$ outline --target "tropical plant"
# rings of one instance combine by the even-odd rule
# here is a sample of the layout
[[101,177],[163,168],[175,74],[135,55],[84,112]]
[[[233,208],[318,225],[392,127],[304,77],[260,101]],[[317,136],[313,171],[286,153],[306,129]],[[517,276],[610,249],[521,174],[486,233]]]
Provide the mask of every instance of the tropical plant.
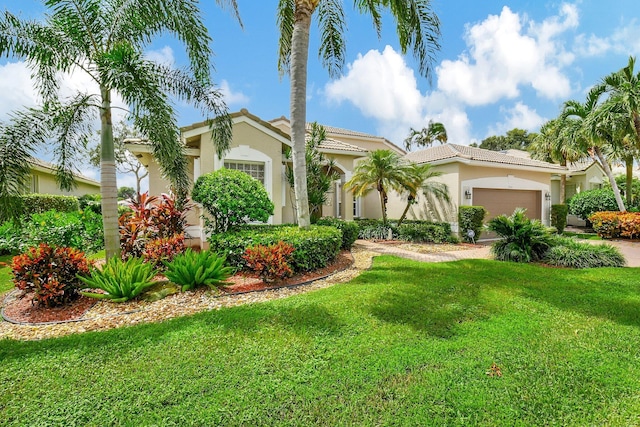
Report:
[[[21,192],[29,175],[29,156],[39,146],[56,142],[57,179],[61,188],[68,190],[74,185],[73,176],[75,158],[93,132],[92,121],[100,117],[101,186],[103,219],[107,259],[119,253],[116,174],[116,160],[114,150],[112,97],[117,93],[127,106],[135,128],[148,137],[163,174],[170,179],[179,195],[187,194],[189,182],[184,148],[180,141],[175,110],[171,96],[193,103],[205,114],[212,114],[215,119],[210,120],[212,136],[220,156],[227,150],[231,141],[232,123],[221,93],[212,86],[210,37],[207,27],[202,23],[198,0],[175,0],[169,4],[162,0],[49,0],[44,5],[49,11],[44,21],[24,20],[7,11],[0,17],[0,56],[23,58],[31,69],[43,105],[15,113],[9,125],[0,125],[0,209],[11,212],[11,197]],[[178,70],[152,61],[144,57],[144,51],[156,37],[166,34],[173,35],[185,44],[189,66]],[[65,74],[86,74],[96,85],[96,91],[87,88],[63,99],[60,90],[61,77]],[[237,12],[235,0],[216,0],[219,5],[231,4]]]
[[562,234],[565,228],[567,223],[568,207],[566,204],[555,204],[551,206],[551,225],[556,228],[556,234]]
[[291,256],[296,248],[280,240],[278,243],[269,246],[259,244],[246,249],[243,258],[246,261],[247,267],[257,273],[262,280],[267,283],[293,275],[293,271],[290,266]]
[[427,127],[417,130],[411,127],[409,136],[404,141],[405,148],[407,151],[411,150],[413,146],[422,147],[427,147],[432,145],[436,140],[443,144],[447,142],[448,138],[446,130],[443,124],[438,122],[434,122],[430,120]]
[[214,172],[200,176],[194,186],[192,193],[193,200],[201,204],[212,219],[205,217],[205,221],[208,229],[215,233],[229,230],[252,221],[266,222],[274,212],[274,206],[264,186],[258,181],[242,171],[222,168]]
[[33,292],[33,301],[45,307],[52,307],[65,304],[77,298],[81,277],[88,274],[90,265],[82,252],[72,248],[58,247],[41,244],[31,248],[26,252],[13,258],[12,263],[13,280],[16,288],[22,291],[22,297]]
[[501,238],[493,244],[491,250],[496,260],[505,261],[524,262],[526,263],[543,259],[544,255],[551,245],[552,239],[543,224],[538,220],[531,220],[526,215],[526,210],[518,207],[511,216],[501,215],[495,217],[488,222],[487,227]]
[[81,291],[82,295],[98,299],[106,299],[116,302],[124,302],[136,297],[156,283],[153,279],[156,274],[155,264],[145,263],[143,259],[133,257],[123,262],[120,258],[110,258],[101,269],[93,269],[89,277],[78,277],[89,289],[100,289],[106,293],[101,293]]
[[435,181],[436,178],[442,175],[442,172],[433,170],[432,165],[427,163],[423,164],[410,163],[406,166],[405,173],[406,175],[401,183],[402,190],[407,193],[407,204],[397,224],[398,228],[402,224],[410,208],[417,202],[417,198],[420,193],[424,195],[426,199],[439,202],[450,202],[448,186],[441,182]]
[[169,237],[156,238],[147,242],[143,253],[143,257],[146,262],[150,262],[157,265],[165,261],[170,261],[179,254],[185,252],[185,239],[183,234],[176,234],[176,235]]
[[168,279],[182,287],[182,291],[191,290],[204,285],[211,287],[221,286],[234,272],[235,268],[225,266],[226,258],[217,254],[207,250],[196,252],[189,248],[182,254],[177,256],[170,262],[164,262],[166,269],[165,275]]
[[607,244],[591,244],[582,242],[578,242],[570,238],[556,238],[550,248],[545,254],[543,259],[545,263],[556,266],[572,268],[622,267],[626,264],[626,260],[617,247]]
[[400,192],[407,181],[408,163],[401,158],[399,154],[390,150],[376,150],[369,153],[366,158],[359,163],[356,167],[353,176],[344,186],[353,192],[354,196],[359,197],[364,196],[374,189],[378,191],[379,195],[383,221],[383,225],[387,225],[387,213],[388,191],[392,189],[396,190]]
[[[326,132],[324,127],[314,122],[311,125],[306,147],[307,191],[311,220],[314,224],[322,215],[322,206],[327,202],[327,194],[333,184],[340,176],[335,168],[335,161],[325,158],[324,154],[317,149],[326,139]],[[295,189],[295,176],[291,164],[287,163],[285,172],[285,176],[291,188]],[[291,154],[291,150],[287,150],[286,157],[289,158]]]
[[487,212],[485,208],[481,206],[460,206],[458,213],[458,228],[463,241],[476,243],[474,242],[479,239],[483,230],[483,222]]
[[[277,11],[280,36],[279,43],[278,68],[281,73],[289,74],[291,93],[291,138],[293,145],[293,166],[295,178],[295,199],[299,227],[308,228],[310,223],[306,176],[306,106],[307,68],[310,28],[313,14],[317,12],[317,21],[320,27],[321,40],[319,44],[319,56],[332,77],[338,75],[343,68],[346,50],[344,36],[346,25],[342,0],[279,0]],[[402,1],[370,0],[354,2],[358,12],[370,15],[379,36],[381,32],[382,20],[381,9],[388,9],[395,20],[401,50],[403,54],[412,49],[421,73],[429,77],[435,52],[439,49],[440,24],[437,16],[431,11],[431,0],[408,0]]]

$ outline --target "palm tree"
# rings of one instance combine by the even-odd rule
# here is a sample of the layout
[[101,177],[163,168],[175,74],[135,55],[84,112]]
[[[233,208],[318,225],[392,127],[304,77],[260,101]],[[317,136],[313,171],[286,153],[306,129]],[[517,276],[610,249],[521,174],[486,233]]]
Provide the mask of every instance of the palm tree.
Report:
[[[230,145],[232,124],[220,92],[212,86],[210,36],[201,18],[197,0],[52,0],[45,2],[50,11],[43,22],[22,20],[8,11],[0,19],[0,56],[22,58],[30,65],[42,103],[42,108],[29,109],[15,114],[11,123],[4,126],[0,144],[0,175],[3,179],[0,199],[9,199],[26,179],[26,162],[33,149],[51,140],[56,141],[57,178],[62,189],[72,188],[75,155],[93,131],[91,121],[99,117],[101,125],[101,186],[106,255],[109,259],[119,252],[116,173],[112,117],[112,98],[117,92],[129,107],[128,113],[136,129],[145,134],[152,143],[153,152],[165,176],[169,178],[178,194],[186,194],[189,184],[184,148],[181,144],[175,111],[170,96],[192,102],[206,114],[216,118],[210,121],[218,153],[222,154]],[[154,38],[165,33],[171,34],[184,43],[189,59],[189,69],[174,69],[145,59],[143,51]],[[61,99],[59,77],[65,73],[85,73],[100,88],[95,93],[79,92],[70,98]],[[220,6],[231,5],[237,12],[235,0],[217,0]],[[7,171],[7,164],[20,165],[14,172]],[[12,184],[3,184],[6,177]]]
[[404,140],[405,148],[408,152],[415,145],[419,147],[424,147],[431,146],[436,140],[443,144],[447,142],[448,138],[446,130],[443,124],[438,122],[429,121],[428,126],[418,131],[413,128],[410,128],[410,135]]
[[[344,66],[346,50],[344,36],[346,25],[342,0],[279,0],[277,18],[280,31],[278,65],[279,72],[290,74],[290,103],[291,137],[293,145],[293,162],[294,166],[296,207],[299,226],[306,229],[310,224],[306,184],[305,145],[307,68],[310,30],[312,15],[316,13],[321,35],[319,56],[332,77],[338,75]],[[411,48],[423,75],[429,77],[435,53],[439,48],[440,25],[437,16],[431,11],[431,0],[358,0],[353,3],[358,12],[370,15],[379,36],[381,31],[383,9],[388,9],[395,20],[401,49],[403,54]]]
[[602,92],[601,88],[596,87],[589,91],[585,104],[574,100],[566,101],[563,108],[562,117],[567,118],[572,117],[576,118],[579,124],[574,131],[572,136],[597,157],[611,184],[618,207],[621,212],[626,211],[620,192],[603,149],[609,143],[606,139],[606,129],[610,124],[600,120],[594,120],[597,116],[599,106],[598,102]]
[[398,227],[402,224],[411,206],[416,203],[416,200],[420,192],[429,198],[432,197],[439,201],[450,201],[448,186],[440,182],[434,181],[434,179],[442,175],[442,172],[434,171],[431,164],[423,164],[411,163],[406,166],[406,176],[401,185],[402,189],[407,193],[407,204],[398,222]]
[[390,150],[376,150],[369,153],[367,157],[361,162],[357,166],[351,179],[345,183],[345,188],[352,191],[356,197],[360,197],[364,196],[374,189],[378,191],[380,199],[383,220],[383,224],[387,225],[387,211],[386,207],[388,199],[388,190],[393,189],[398,191],[402,191],[403,186],[407,179],[407,164],[405,160],[401,158],[399,154]]
[[[580,140],[574,138],[577,134],[571,130],[576,130],[578,123],[575,119],[561,116],[544,123],[539,132],[534,138],[528,149],[532,153],[532,157],[539,160],[555,162],[566,167],[568,163],[572,163],[587,157],[587,153],[585,149],[579,145]],[[560,187],[560,203],[564,205],[566,197],[566,174],[561,174],[560,177],[561,182]]]

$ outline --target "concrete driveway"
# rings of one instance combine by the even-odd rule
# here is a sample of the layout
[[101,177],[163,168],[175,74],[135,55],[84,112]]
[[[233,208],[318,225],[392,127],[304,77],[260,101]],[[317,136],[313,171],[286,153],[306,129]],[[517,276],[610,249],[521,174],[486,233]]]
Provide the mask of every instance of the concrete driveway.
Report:
[[602,241],[594,240],[586,240],[592,244],[609,244],[614,246],[618,248],[624,256],[627,262],[627,267],[640,267],[640,241],[618,240],[606,240]]

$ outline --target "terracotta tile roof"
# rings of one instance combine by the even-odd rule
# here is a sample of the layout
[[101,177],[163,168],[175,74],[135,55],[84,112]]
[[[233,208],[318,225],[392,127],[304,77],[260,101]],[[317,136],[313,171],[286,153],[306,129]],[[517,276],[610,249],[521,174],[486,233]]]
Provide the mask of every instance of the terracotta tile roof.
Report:
[[350,144],[331,138],[326,138],[319,146],[320,149],[329,150],[333,150],[349,152],[363,153],[367,153],[367,150],[357,146]]
[[518,157],[494,151],[468,146],[453,144],[444,144],[435,146],[415,152],[408,153],[404,158],[417,163],[429,163],[441,161],[449,159],[461,159],[481,162],[502,164],[526,167],[537,167],[551,169],[564,170],[565,168],[559,165],[523,157]]
[[[324,125],[322,125],[325,129],[327,133],[337,134],[341,135],[357,137],[374,138],[382,139],[382,137],[361,132],[351,130],[347,129]],[[306,127],[307,131],[311,129],[311,123],[307,123]]]
[[596,163],[600,164],[595,160],[591,159],[587,159],[576,162],[570,163],[567,166],[568,170],[574,172],[580,172],[585,171],[595,163]]

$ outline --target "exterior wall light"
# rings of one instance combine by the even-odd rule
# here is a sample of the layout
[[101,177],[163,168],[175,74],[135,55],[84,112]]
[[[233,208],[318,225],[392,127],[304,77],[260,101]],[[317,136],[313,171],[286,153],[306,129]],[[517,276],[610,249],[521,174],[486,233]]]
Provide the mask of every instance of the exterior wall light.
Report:
[[550,192],[546,191],[548,192],[545,192],[545,199],[546,201],[550,201],[551,200],[551,196]]
[[466,199],[470,200],[472,196],[472,195],[471,191],[467,189],[467,190],[464,191],[464,193],[465,199]]

